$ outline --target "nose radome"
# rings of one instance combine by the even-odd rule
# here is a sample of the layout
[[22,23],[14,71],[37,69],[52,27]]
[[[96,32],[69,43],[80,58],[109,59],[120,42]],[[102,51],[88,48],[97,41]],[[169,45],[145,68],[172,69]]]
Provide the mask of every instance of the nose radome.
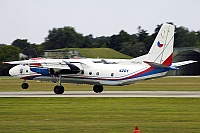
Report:
[[9,71],[9,74],[12,76],[17,76],[19,72],[19,67],[17,66],[12,67]]

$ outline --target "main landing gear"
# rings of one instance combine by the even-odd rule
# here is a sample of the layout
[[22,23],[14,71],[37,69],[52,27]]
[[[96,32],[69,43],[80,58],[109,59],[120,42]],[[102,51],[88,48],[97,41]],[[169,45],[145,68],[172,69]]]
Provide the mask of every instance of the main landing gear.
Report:
[[[57,94],[63,94],[64,92],[64,87],[60,84],[58,84],[58,85],[54,87],[54,93]],[[93,91],[96,93],[101,93],[103,90],[103,86],[101,85],[94,85],[93,87]]]
[[54,93],[57,94],[63,94],[64,92],[64,87],[62,85],[58,85],[54,87]]
[[94,85],[93,87],[93,91],[96,93],[101,93],[103,90],[103,86],[101,85]]
[[[57,84],[54,88],[54,93],[57,94],[63,94],[64,92],[64,88],[61,84],[61,80],[60,82],[61,77],[59,77],[58,80],[58,86]],[[96,93],[101,93],[103,90],[103,86],[101,85],[94,85],[93,87],[93,91]],[[21,86],[23,89],[27,89],[29,87],[28,83],[25,82],[27,81],[24,81]]]
[[54,87],[54,93],[57,94],[63,94],[64,92],[64,88],[61,84],[61,76],[59,76],[57,80],[58,81],[58,85]]
[[[63,94],[64,92],[64,87],[59,83],[58,85],[54,87],[54,93],[57,94]],[[93,87],[93,91],[96,93],[101,93],[103,90],[103,86],[101,85],[94,85]]]

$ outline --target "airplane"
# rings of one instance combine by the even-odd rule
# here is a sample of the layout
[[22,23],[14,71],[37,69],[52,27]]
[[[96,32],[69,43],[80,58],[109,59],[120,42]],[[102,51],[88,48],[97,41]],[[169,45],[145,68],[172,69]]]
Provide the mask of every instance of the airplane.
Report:
[[66,83],[87,84],[94,85],[92,90],[96,93],[101,93],[104,89],[103,85],[110,86],[120,86],[132,84],[139,81],[155,78],[162,77],[170,70],[177,70],[179,66],[181,66],[196,62],[191,60],[174,63],[172,63],[175,26],[170,24],[165,23],[161,27],[148,53],[142,56],[137,57],[132,59],[96,59],[87,58],[73,59],[58,59],[38,58],[34,58],[27,60],[4,62],[2,63],[7,64],[15,64],[15,66],[9,70],[9,74],[14,77],[18,77],[24,80],[21,86],[23,89],[27,89],[29,86],[26,80],[35,80],[56,82],[59,84],[54,87],[54,94],[64,94],[64,88],[61,83]]

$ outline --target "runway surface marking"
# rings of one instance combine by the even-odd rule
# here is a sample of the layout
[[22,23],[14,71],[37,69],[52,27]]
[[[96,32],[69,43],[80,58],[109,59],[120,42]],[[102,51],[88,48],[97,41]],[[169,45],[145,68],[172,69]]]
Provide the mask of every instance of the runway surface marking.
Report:
[[57,95],[52,91],[22,91],[18,92],[0,92],[0,97],[173,97],[192,98],[200,98],[200,91],[105,91],[101,93],[95,93],[91,91],[65,91],[65,93],[61,95]]

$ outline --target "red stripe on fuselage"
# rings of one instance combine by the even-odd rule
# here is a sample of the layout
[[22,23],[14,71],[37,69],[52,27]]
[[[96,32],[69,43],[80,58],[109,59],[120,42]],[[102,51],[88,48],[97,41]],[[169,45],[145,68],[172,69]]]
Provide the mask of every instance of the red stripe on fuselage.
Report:
[[152,68],[154,67],[151,67],[147,69],[138,73],[133,75],[123,79],[128,79],[136,77],[141,75],[142,74],[146,73],[154,69]]

